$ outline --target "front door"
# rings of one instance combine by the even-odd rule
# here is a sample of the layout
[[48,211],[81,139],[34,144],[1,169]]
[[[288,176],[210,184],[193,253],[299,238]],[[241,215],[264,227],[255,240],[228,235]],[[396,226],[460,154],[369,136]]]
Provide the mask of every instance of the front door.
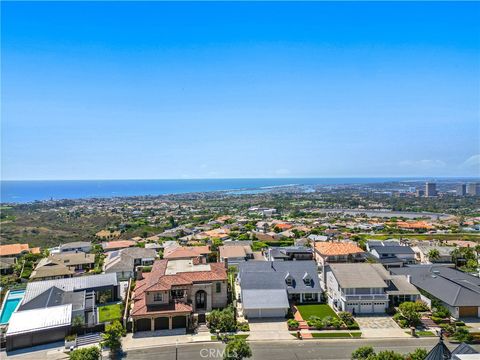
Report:
[[195,296],[195,305],[196,309],[206,309],[206,292],[203,290],[201,290],[197,292]]

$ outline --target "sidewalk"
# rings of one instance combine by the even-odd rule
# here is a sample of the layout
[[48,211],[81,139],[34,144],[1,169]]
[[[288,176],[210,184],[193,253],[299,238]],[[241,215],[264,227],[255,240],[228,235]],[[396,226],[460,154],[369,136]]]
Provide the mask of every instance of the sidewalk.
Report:
[[136,349],[152,347],[199,342],[207,342],[211,341],[211,333],[189,334],[176,334],[173,332],[168,333],[167,331],[156,331],[154,332],[137,333],[135,334],[129,333],[123,339],[122,344],[125,351]]

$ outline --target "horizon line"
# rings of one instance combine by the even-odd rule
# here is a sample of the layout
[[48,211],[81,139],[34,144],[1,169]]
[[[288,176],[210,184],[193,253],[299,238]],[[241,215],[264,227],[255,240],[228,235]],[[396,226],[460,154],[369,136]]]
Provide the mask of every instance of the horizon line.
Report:
[[426,175],[417,175],[413,176],[405,175],[400,176],[305,176],[283,177],[233,177],[211,178],[134,178],[121,178],[77,179],[0,179],[0,182],[12,182],[55,181],[154,181],[161,180],[159,181],[168,180],[180,181],[195,180],[263,180],[304,179],[378,179],[382,178],[389,179],[416,179],[420,180],[429,179],[480,179],[480,176],[463,176],[441,175],[436,176]]

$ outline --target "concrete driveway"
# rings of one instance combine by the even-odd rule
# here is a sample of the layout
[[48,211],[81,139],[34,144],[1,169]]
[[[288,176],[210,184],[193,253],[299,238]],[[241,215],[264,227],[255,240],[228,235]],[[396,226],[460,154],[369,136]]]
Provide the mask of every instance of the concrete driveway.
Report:
[[263,318],[261,319],[253,319],[249,320],[250,334],[248,338],[250,340],[290,340],[294,338],[289,334],[287,323],[285,318]]
[[399,327],[393,319],[389,316],[380,316],[359,316],[355,317],[355,319],[359,325],[362,332],[362,337],[367,338],[394,338],[409,337],[409,335],[405,333],[409,329],[403,329]]

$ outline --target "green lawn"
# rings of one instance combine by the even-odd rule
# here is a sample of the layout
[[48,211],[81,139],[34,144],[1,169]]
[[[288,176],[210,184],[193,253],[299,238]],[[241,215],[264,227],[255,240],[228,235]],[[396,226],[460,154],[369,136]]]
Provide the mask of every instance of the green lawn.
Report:
[[350,337],[356,338],[360,338],[362,333],[360,332],[354,332],[350,333],[312,333],[312,337],[315,338],[352,338]]
[[418,330],[415,332],[418,337],[435,337],[436,335],[431,331],[424,331]]
[[337,314],[333,310],[329,305],[325,304],[312,304],[310,305],[297,305],[297,308],[302,316],[302,318],[306,321],[312,316],[316,316],[322,319],[326,317],[338,318]]
[[114,320],[120,320],[122,317],[122,308],[121,304],[114,304],[110,305],[98,306],[99,314],[99,322],[110,322]]

